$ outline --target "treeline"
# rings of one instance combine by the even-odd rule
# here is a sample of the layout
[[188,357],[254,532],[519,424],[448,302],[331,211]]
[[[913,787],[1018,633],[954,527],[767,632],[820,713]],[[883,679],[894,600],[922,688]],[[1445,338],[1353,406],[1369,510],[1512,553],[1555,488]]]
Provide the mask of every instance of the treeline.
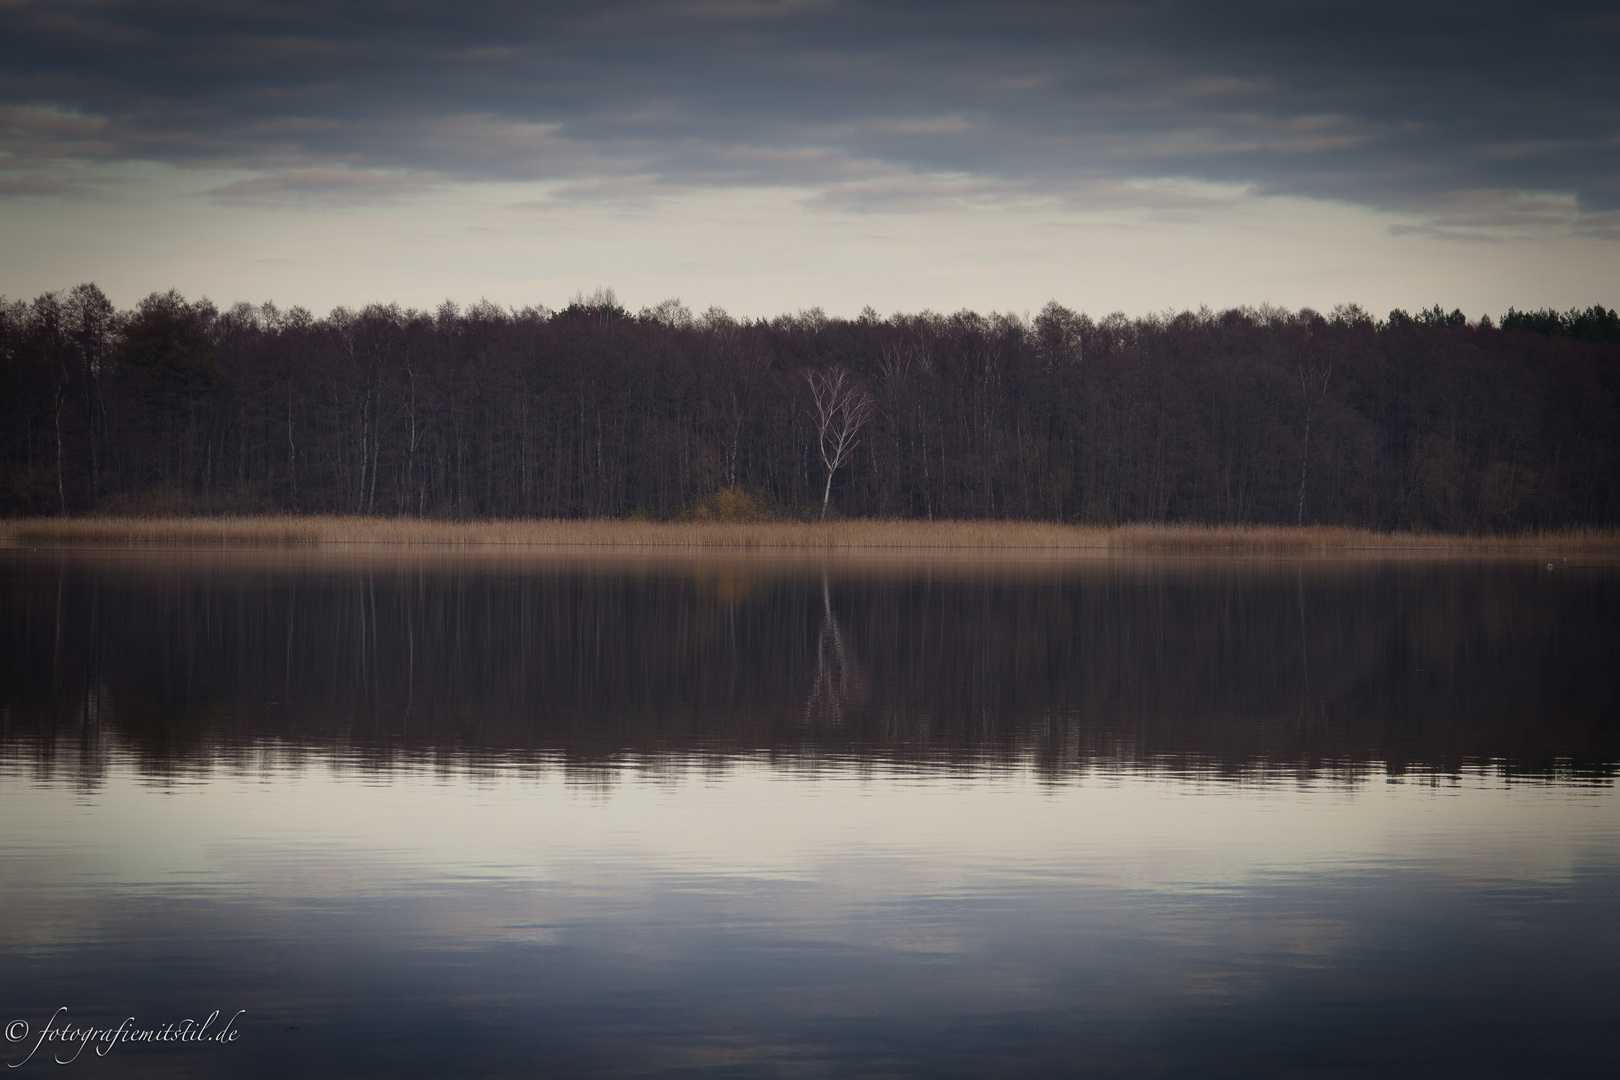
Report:
[[715,309],[697,318],[675,301],[632,315],[607,292],[554,311],[445,304],[432,313],[379,305],[316,317],[303,310],[241,304],[224,311],[168,291],[119,312],[94,285],[0,304],[0,513],[293,511],[489,517],[674,516],[720,489],[740,489],[787,515],[819,512],[828,479],[818,386],[855,395],[841,416],[860,425],[852,451],[834,457],[830,506],[848,516],[1012,518],[1096,522],[1322,523],[1492,532],[1620,522],[1620,316],[1611,310],[1509,313],[1496,324],[1434,309],[1377,320],[1353,305],[1322,313],[1266,308],[1099,320],[1050,304],[1036,316],[931,313],[832,319],[817,310],[746,323]]

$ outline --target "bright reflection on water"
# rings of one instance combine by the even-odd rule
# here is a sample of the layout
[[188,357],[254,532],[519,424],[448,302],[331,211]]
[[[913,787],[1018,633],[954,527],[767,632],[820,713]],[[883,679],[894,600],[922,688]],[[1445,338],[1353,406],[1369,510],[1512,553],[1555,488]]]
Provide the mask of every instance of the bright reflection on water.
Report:
[[[1099,1075],[1608,1075],[1620,953],[1616,629],[1620,579],[1612,567],[1464,563],[1046,562],[564,561],[559,560],[0,552],[5,674],[0,690],[0,1020],[42,1025],[61,1005],[78,1021],[147,1026],[246,1009],[231,1045],[121,1045],[62,1067],[105,1075]],[[56,1073],[55,1048],[43,1049],[15,1074]],[[33,1043],[0,1046],[14,1063]]]

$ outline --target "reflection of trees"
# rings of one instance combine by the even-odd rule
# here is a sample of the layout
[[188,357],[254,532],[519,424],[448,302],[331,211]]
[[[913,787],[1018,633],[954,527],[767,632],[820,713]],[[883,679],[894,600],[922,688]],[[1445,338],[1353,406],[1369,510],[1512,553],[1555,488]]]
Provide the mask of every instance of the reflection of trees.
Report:
[[873,754],[924,761],[1028,759],[1059,772],[1099,761],[1213,761],[1239,769],[1258,763],[1376,763],[1376,767],[1462,767],[1471,762],[1564,763],[1610,776],[1619,757],[1616,575],[1597,568],[1557,575],[1506,565],[1105,564],[1030,577],[899,572],[866,576],[723,568],[722,573],[577,572],[510,561],[485,566],[334,564],[319,571],[252,570],[191,555],[163,570],[8,552],[0,564],[0,758],[25,745],[62,768],[79,752],[84,776],[115,752],[186,768],[260,756],[278,746],[351,754],[368,761],[537,753],[585,762],[680,753]]
[[1313,702],[1320,711],[1323,730],[1327,728],[1328,724],[1325,700],[1313,697],[1310,670],[1309,629],[1307,616],[1303,566],[1297,571],[1296,584],[1299,612],[1301,670],[1301,683],[1299,715],[1296,727],[1297,732],[1304,733],[1314,721]]
[[816,668],[805,710],[807,721],[837,724],[844,722],[846,710],[857,707],[866,701],[868,684],[860,664],[850,656],[844,632],[832,609],[828,579],[824,569],[821,580],[823,612],[816,648]]

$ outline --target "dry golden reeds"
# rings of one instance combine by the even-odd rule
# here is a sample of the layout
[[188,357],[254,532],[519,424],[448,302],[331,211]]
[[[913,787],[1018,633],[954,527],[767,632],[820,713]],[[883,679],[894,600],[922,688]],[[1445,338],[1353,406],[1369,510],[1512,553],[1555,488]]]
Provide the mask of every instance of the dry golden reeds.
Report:
[[411,545],[840,550],[858,549],[1082,551],[1097,552],[1248,552],[1301,553],[1362,550],[1459,551],[1478,553],[1521,551],[1555,547],[1563,551],[1620,551],[1620,533],[1613,529],[1573,529],[1499,536],[1469,536],[1433,533],[1394,533],[1330,526],[1146,525],[1096,526],[1010,521],[853,520],[823,523],[691,521],[663,522],[608,519],[443,521],[413,518],[293,516],[235,517],[55,517],[0,520],[0,542],[62,544],[257,546],[372,544]]

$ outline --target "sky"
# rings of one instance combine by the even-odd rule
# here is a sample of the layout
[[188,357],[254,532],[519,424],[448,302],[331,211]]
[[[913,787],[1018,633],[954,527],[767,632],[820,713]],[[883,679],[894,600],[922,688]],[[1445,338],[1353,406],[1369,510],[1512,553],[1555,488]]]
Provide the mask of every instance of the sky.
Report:
[[1002,2],[875,0],[611,0],[575,2],[0,0],[0,295],[23,298],[93,280],[125,307],[153,290],[324,310],[379,301],[431,308],[443,300],[557,307],[606,285],[631,309],[673,297],[747,318],[796,311],[1036,311],[1049,300],[1099,315],[1246,305],[1462,308],[1468,314],[1620,302],[1620,6],[1608,2]]

